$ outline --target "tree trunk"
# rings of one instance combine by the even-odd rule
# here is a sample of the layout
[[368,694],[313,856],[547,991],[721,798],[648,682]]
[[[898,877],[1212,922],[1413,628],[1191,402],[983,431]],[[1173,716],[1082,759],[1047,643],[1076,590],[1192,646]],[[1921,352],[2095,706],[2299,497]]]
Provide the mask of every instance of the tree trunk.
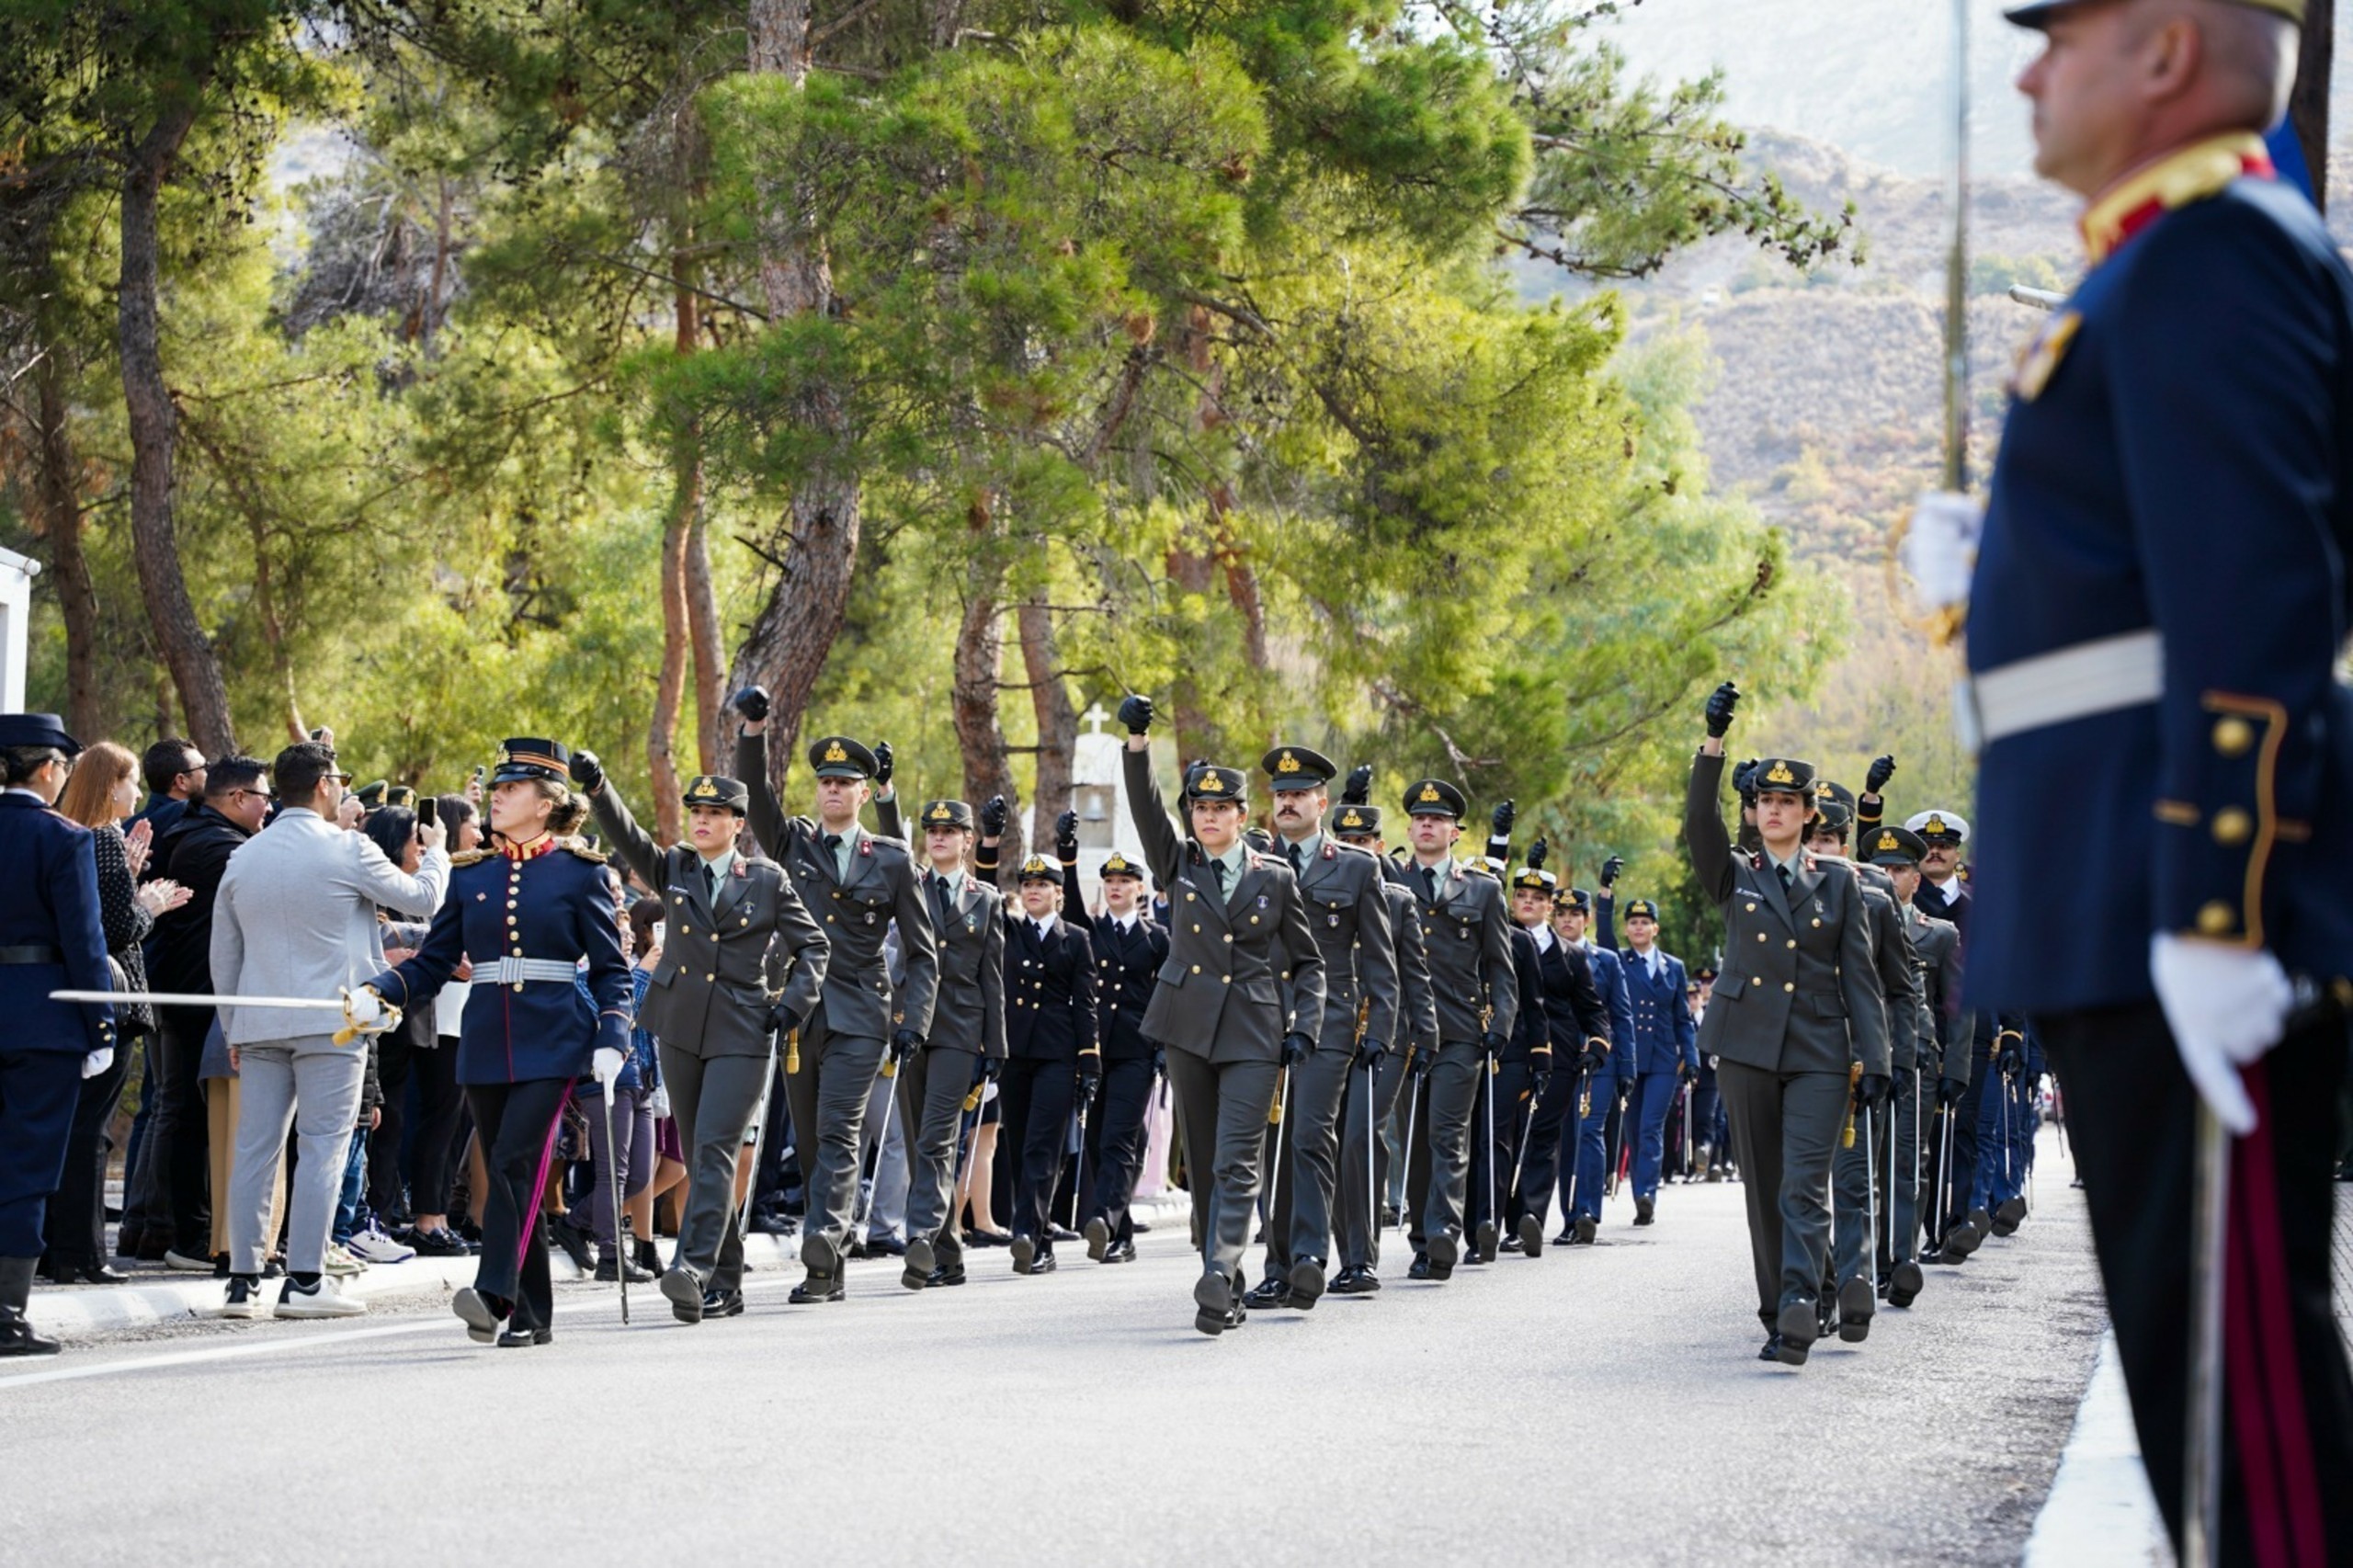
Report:
[[2290,97],[2290,116],[2309,169],[2316,203],[2325,211],[2328,187],[2329,98],[2333,64],[2333,15],[2336,0],[2308,0],[2297,78]]
[[38,470],[36,491],[41,531],[48,543],[66,637],[68,727],[77,737],[95,738],[108,731],[102,717],[97,668],[98,607],[83,544],[78,468],[67,428],[66,398],[60,356],[51,344],[40,353],[36,371],[37,425],[35,444]]
[[1031,599],[1019,606],[1017,624],[1020,645],[1029,687],[1038,735],[1034,800],[1038,804],[1040,843],[1047,843],[1050,819],[1072,806],[1072,779],[1078,717],[1064,679],[1051,614],[1041,599]]
[[724,775],[732,769],[732,756],[725,733],[728,718],[728,668],[725,661],[720,617],[711,574],[708,544],[708,511],[699,510],[691,523],[686,544],[685,582],[699,713],[698,737],[701,772]]
[[1000,597],[1004,569],[989,538],[990,506],[985,499],[972,503],[967,518],[975,539],[968,591],[954,652],[951,713],[963,768],[964,795],[977,809],[992,796],[1003,794],[1011,809],[999,849],[1000,866],[1013,869],[1024,856],[1026,837],[998,710],[1002,642]]
[[[779,576],[737,655],[736,679],[767,685],[773,703],[769,752],[771,772],[779,792],[812,691],[844,620],[860,531],[862,493],[846,455],[848,415],[843,389],[820,374],[795,390],[797,422],[834,444],[793,484]],[[759,279],[771,321],[830,313],[834,302],[828,257],[813,224],[810,191],[784,170],[756,217]],[[809,0],[748,0],[749,65],[752,73],[781,75],[797,88],[809,71]]]
[[194,86],[181,103],[168,108],[134,152],[121,194],[118,325],[119,359],[132,455],[131,508],[134,562],[151,622],[188,719],[191,741],[209,758],[231,756],[237,748],[222,673],[190,600],[176,546],[173,493],[176,416],[160,359],[158,204],[160,188],[196,117]]
[[[676,738],[687,671],[691,622],[687,578],[688,541],[702,511],[703,471],[698,432],[691,426],[676,435],[670,445],[674,495],[664,535],[661,571],[663,657],[648,735],[648,759],[656,839],[665,845],[676,842],[682,831],[679,776],[676,759]],[[675,292],[676,349],[682,358],[694,352],[697,333],[696,297],[683,283]],[[702,740],[704,707],[698,703],[698,757],[709,751]],[[699,770],[711,772],[706,762]]]

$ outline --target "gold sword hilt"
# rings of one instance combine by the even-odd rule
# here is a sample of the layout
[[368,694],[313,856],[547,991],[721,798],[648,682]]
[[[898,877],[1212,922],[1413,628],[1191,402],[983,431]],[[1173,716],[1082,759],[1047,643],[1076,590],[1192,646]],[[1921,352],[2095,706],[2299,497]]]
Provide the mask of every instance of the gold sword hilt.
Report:
[[799,1031],[797,1028],[789,1032],[785,1065],[785,1071],[790,1075],[800,1073]]
[[1841,1146],[1845,1149],[1853,1149],[1856,1140],[1857,1093],[1863,1070],[1861,1062],[1850,1063],[1849,1085],[1849,1096],[1842,1134]]

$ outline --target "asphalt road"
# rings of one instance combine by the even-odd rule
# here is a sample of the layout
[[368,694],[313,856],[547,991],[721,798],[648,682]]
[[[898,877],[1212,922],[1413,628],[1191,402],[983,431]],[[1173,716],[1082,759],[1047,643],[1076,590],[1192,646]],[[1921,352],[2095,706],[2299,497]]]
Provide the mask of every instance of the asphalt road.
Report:
[[1802,1371],[1760,1365],[1738,1186],[1669,1187],[1655,1227],[1634,1231],[1620,1202],[1600,1245],[1461,1270],[1444,1286],[1394,1280],[1376,1298],[1326,1301],[1313,1313],[1265,1312],[1217,1341],[1190,1328],[1193,1263],[1180,1225],[1143,1237],[1137,1265],[1103,1268],[1070,1246],[1056,1275],[1018,1279],[996,1251],[963,1290],[907,1294],[888,1265],[857,1265],[845,1305],[789,1308],[781,1275],[756,1276],[745,1317],[676,1326],[649,1288],[622,1328],[611,1287],[563,1287],[555,1344],[530,1351],[474,1347],[445,1311],[381,1312],[349,1324],[201,1323],[0,1371],[0,1562],[692,1562],[780,1541],[800,1560],[924,1563],[1249,1563],[2016,1562],[2067,1436],[2105,1322],[2079,1201],[2046,1134],[2035,1217],[1959,1269],[1938,1268],[1914,1310],[1884,1312],[1863,1346],[1820,1346]]

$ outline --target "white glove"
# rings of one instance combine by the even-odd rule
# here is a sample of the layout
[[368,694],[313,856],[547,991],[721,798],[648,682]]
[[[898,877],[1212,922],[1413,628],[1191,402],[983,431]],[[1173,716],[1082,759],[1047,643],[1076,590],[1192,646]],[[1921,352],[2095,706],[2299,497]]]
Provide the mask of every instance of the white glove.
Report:
[[347,1021],[353,1028],[361,1032],[375,1032],[388,1027],[391,1015],[380,994],[371,987],[364,986],[354,992],[346,992],[345,1007]]
[[85,1080],[95,1077],[104,1073],[111,1066],[115,1054],[114,1049],[110,1046],[99,1048],[85,1054],[81,1070],[81,1077]]
[[2256,1061],[2280,1040],[2295,993],[2279,960],[2268,950],[2253,950],[2161,933],[2152,937],[2151,975],[2183,1063],[2206,1105],[2234,1137],[2253,1132],[2257,1119],[2238,1069]]
[[1967,494],[1930,490],[1918,496],[1898,554],[1903,566],[1913,581],[1915,600],[1924,612],[1934,614],[1965,603],[1969,597],[1984,523],[1983,505]]
[[617,1049],[608,1047],[595,1050],[592,1062],[592,1073],[597,1082],[609,1091],[622,1069],[625,1060],[624,1053]]
[[649,1097],[647,1104],[651,1114],[658,1119],[671,1115],[671,1102],[665,1085],[657,1085]]

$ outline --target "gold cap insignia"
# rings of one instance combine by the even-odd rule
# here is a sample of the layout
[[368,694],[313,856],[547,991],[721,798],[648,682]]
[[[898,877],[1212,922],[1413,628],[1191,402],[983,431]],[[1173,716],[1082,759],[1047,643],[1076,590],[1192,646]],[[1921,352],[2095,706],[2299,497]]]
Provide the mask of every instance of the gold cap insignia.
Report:
[[1795,783],[1794,775],[1786,762],[1777,761],[1774,766],[1767,774],[1767,782],[1785,784]]
[[947,806],[943,803],[935,806],[930,815],[933,821],[945,821],[949,820],[952,814]]
[[829,744],[823,759],[827,762],[841,762],[848,760],[846,751],[839,741],[835,740]]
[[1892,832],[1884,832],[1878,842],[1877,847],[1881,850],[1900,850],[1901,845]]
[[1197,785],[1197,791],[1204,794],[1223,792],[1224,787],[1222,778],[1215,772],[1205,770]]
[[1344,827],[1358,827],[1362,825],[1362,818],[1358,812],[1352,809],[1343,813],[1339,824]]
[[708,778],[699,783],[692,793],[698,798],[715,798],[719,792],[715,786]]
[[1418,797],[1419,801],[1427,802],[1438,802],[1442,800],[1435,783],[1426,783]]
[[1300,771],[1302,766],[1291,752],[1286,748],[1279,759],[1277,770],[1283,773],[1292,773]]
[[1940,815],[1932,813],[1923,825],[1923,832],[1927,834],[1942,835],[1949,831],[1944,821]]

